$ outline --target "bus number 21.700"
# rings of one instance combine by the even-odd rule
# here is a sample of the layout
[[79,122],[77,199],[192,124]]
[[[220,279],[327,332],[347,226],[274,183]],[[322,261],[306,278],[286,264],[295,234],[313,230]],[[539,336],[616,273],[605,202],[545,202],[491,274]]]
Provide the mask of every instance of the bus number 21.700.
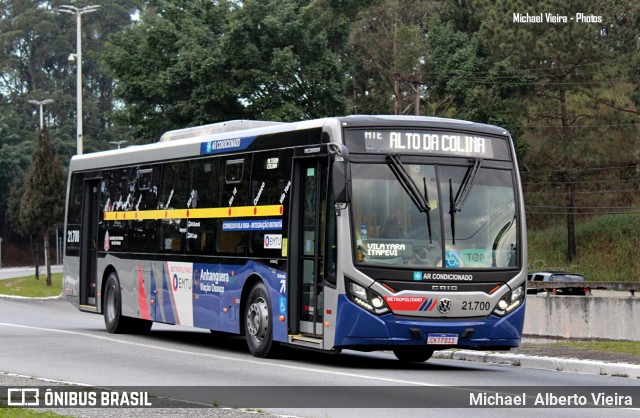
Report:
[[78,230],[68,230],[67,233],[67,242],[70,243],[79,243],[80,239],[80,231]]
[[462,304],[462,310],[477,311],[475,310],[486,311],[490,310],[490,303],[488,302],[470,301],[463,301]]

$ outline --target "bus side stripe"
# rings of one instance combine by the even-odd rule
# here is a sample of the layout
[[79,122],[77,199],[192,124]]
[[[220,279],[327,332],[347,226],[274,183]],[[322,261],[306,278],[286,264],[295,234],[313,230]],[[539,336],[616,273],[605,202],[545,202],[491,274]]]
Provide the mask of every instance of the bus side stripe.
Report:
[[164,314],[164,318],[165,322],[172,324],[179,322],[177,319],[177,312],[175,306],[175,302],[174,298],[173,293],[169,288],[171,286],[168,282],[167,277],[169,270],[168,266],[168,262],[163,262],[162,265],[163,297],[163,303],[162,310]]
[[144,282],[141,264],[138,264],[138,301],[140,313],[140,319],[151,320],[150,315],[149,308],[147,304],[147,299],[146,290],[144,286]]
[[218,218],[235,218],[271,216],[281,216],[283,213],[283,205],[264,205],[262,206],[224,207],[214,208],[171,209],[163,210],[122,211],[110,211],[104,212],[104,220],[109,221],[165,219],[195,219]]

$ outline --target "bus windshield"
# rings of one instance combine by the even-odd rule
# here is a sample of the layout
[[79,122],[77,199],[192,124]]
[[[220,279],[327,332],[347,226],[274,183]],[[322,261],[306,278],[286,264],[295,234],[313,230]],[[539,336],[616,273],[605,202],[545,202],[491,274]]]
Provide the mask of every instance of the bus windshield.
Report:
[[[388,163],[352,163],[352,180],[353,194],[352,205],[357,263],[361,265],[408,267],[419,269],[435,268],[464,269],[512,268],[518,266],[515,197],[512,170],[488,168],[476,163],[468,166],[456,166],[402,163],[396,156],[395,162],[388,158]],[[465,193],[464,204],[455,204],[461,190]],[[473,179],[469,182],[469,174],[473,169]]]

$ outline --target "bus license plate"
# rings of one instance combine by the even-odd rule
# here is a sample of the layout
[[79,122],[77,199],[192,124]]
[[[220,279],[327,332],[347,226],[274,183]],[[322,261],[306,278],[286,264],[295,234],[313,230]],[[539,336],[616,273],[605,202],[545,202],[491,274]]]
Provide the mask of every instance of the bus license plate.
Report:
[[427,345],[452,345],[458,343],[458,334],[433,333],[429,333],[427,339]]

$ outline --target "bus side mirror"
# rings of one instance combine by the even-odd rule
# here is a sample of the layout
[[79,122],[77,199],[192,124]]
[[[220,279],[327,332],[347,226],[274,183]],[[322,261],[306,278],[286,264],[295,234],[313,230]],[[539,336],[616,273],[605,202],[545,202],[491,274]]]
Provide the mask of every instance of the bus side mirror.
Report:
[[344,161],[334,161],[332,167],[332,190],[335,203],[342,203],[346,204],[350,202],[349,193],[349,188],[350,178],[348,170],[348,162],[343,160]]

